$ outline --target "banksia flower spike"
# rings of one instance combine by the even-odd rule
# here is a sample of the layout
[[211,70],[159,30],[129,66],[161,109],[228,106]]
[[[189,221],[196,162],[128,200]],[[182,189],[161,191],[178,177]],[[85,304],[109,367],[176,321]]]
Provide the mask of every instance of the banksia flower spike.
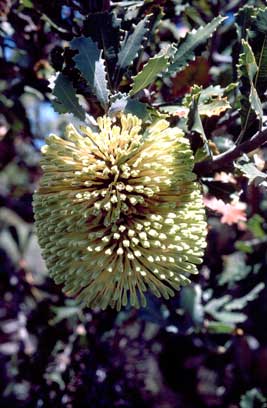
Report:
[[69,295],[76,295],[83,304],[93,307],[100,306],[103,310],[109,305],[118,309],[130,302],[135,307],[146,306],[145,291],[149,290],[158,297],[162,296],[167,299],[175,294],[173,290],[189,282],[188,275],[197,273],[196,265],[201,263],[205,245],[206,229],[205,215],[199,186],[192,171],[194,158],[188,142],[179,128],[171,128],[166,120],[160,120],[144,130],[142,121],[135,116],[122,114],[119,120],[106,117],[98,118],[99,133],[94,133],[87,127],[82,127],[79,133],[72,124],[66,127],[66,140],[54,135],[48,137],[41,162],[43,173],[39,189],[34,196],[34,207],[37,232],[43,255],[51,275],[57,283],[64,284],[64,291]]

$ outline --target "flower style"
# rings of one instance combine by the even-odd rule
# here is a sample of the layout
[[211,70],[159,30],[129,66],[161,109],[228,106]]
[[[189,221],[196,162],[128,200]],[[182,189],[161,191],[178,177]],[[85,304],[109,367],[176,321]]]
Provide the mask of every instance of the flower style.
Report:
[[134,307],[146,306],[145,293],[148,289],[158,297],[162,296],[167,299],[175,294],[173,290],[189,282],[188,275],[197,273],[196,265],[201,263],[205,245],[206,231],[205,213],[199,185],[193,172],[193,157],[189,143],[179,128],[170,126],[166,120],[160,120],[146,128],[140,119],[130,114],[121,114],[120,119],[112,119],[106,116],[98,118],[99,133],[94,133],[89,127],[81,127],[79,133],[71,124],[66,127],[66,140],[51,134],[47,140],[47,145],[42,149],[43,157],[41,161],[43,172],[39,189],[34,196],[34,208],[38,238],[48,268],[56,283],[64,284],[64,291],[69,295],[76,295],[83,304],[92,307],[98,306],[104,309],[109,305],[119,310],[129,302]]

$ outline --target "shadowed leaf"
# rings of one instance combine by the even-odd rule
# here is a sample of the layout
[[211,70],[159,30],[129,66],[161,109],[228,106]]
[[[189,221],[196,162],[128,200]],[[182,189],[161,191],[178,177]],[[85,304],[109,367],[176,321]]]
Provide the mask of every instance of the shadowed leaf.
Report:
[[81,120],[85,120],[85,112],[79,103],[78,99],[76,95],[76,92],[71,82],[67,77],[60,73],[57,77],[54,84],[53,95],[57,98],[51,101],[54,108],[57,112],[62,114],[67,113],[72,113]]
[[107,82],[104,61],[101,56],[103,52],[98,49],[97,45],[93,42],[91,38],[79,37],[72,40],[70,44],[73,49],[77,49],[79,53],[73,57],[77,67],[87,81],[92,93],[94,93],[102,106],[106,107],[108,103],[109,89],[108,91]]

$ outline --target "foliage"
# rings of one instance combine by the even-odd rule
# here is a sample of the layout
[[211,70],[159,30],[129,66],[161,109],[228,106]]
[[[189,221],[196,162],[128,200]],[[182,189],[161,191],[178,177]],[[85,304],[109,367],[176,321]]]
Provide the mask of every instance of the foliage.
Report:
[[[266,128],[267,52],[267,19],[266,2],[259,0],[210,1],[150,0],[141,1],[77,0],[61,0],[54,2],[35,0],[8,0],[0,3],[0,56],[1,68],[0,91],[0,256],[1,263],[0,332],[1,390],[0,405],[4,407],[119,407],[123,408],[200,407],[250,408],[266,406],[267,385],[266,370],[267,331],[266,252],[267,238],[266,145],[253,145],[249,151],[242,151],[234,161],[223,157],[221,168],[212,167],[219,157],[251,141],[258,130]],[[173,299],[163,301],[148,295],[148,306],[137,311],[125,308],[121,312],[80,309],[75,299],[69,299],[50,280],[38,246],[33,224],[32,197],[40,178],[40,150],[49,132],[62,135],[66,122],[73,121],[76,127],[83,121],[95,131],[97,117],[106,113],[115,119],[122,112],[136,114],[147,124],[166,116],[172,125],[183,129],[199,164],[209,163],[209,173],[196,172],[203,190],[209,225],[208,245],[204,262],[189,286],[183,288]]]

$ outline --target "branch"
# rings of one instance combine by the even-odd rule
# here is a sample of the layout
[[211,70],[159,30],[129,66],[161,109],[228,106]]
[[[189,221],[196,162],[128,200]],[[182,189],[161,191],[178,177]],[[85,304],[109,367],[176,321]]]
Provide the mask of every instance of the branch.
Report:
[[234,160],[238,159],[240,157],[245,153],[248,153],[256,149],[262,145],[267,142],[267,126],[260,131],[255,134],[251,139],[237,146],[235,146],[227,151],[217,156],[212,160],[204,161],[196,164],[194,168],[194,172],[199,176],[207,176],[232,164]]

